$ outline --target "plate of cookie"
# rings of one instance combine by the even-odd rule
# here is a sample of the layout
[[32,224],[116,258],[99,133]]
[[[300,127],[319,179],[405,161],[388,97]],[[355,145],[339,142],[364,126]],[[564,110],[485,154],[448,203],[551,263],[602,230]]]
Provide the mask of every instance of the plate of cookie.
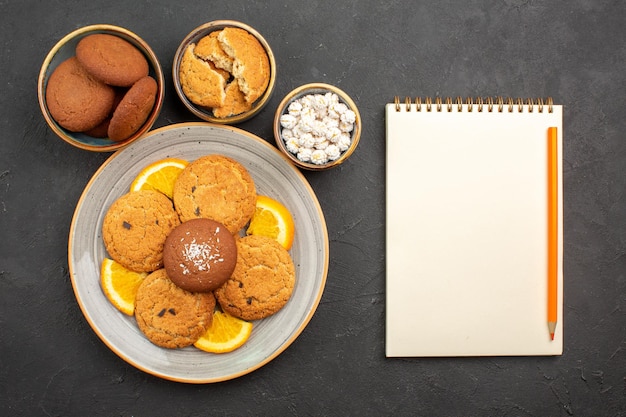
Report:
[[[247,374],[267,364],[281,354],[302,333],[317,309],[326,283],[329,260],[329,243],[325,219],[316,195],[301,172],[274,147],[257,136],[238,128],[201,122],[190,122],[166,126],[155,130],[123,149],[115,153],[100,167],[87,184],[77,204],[71,224],[68,245],[68,257],[71,281],[77,301],[86,319],[99,338],[118,356],[138,369],[161,378],[186,383],[211,383],[233,379]],[[217,354],[205,352],[192,346],[173,349],[160,347],[149,341],[138,327],[135,317],[123,314],[111,304],[103,292],[100,282],[100,267],[108,254],[103,241],[102,228],[107,209],[117,200],[128,192],[133,180],[145,166],[166,158],[180,158],[190,162],[211,154],[222,155],[235,160],[247,169],[254,181],[258,194],[272,197],[280,201],[291,213],[296,226],[293,243],[289,251],[295,267],[295,282],[290,299],[277,313],[253,322],[252,333],[244,345],[230,352]]]

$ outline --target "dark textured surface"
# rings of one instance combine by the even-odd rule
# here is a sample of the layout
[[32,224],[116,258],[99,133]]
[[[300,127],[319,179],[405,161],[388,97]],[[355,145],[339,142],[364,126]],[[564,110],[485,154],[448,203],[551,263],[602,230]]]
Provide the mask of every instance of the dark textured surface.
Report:
[[[20,2],[0,2],[1,31],[0,159],[0,415],[55,416],[293,415],[362,416],[626,416],[626,107],[624,100],[626,49],[626,3],[621,0],[393,1],[320,1],[258,2],[170,1],[44,2],[28,0]],[[76,302],[68,274],[67,236],[74,207],[88,179],[108,156],[75,149],[56,138],[46,126],[38,108],[36,90],[38,70],[49,49],[64,35],[82,25],[111,22],[140,34],[158,54],[167,77],[165,105],[155,127],[194,119],[178,100],[171,83],[171,62],[178,43],[190,30],[207,21],[227,18],[240,20],[258,29],[272,46],[280,69],[275,93],[267,108],[252,120],[239,126],[273,143],[271,124],[275,107],[290,89],[306,82],[328,82],[345,90],[359,104],[364,128],[359,148],[347,163],[329,172],[305,174],[318,196],[328,223],[331,254],[328,283],[317,312],[301,336],[279,357],[253,373],[229,382],[209,385],[189,385],[162,380],[139,371],[112,353],[88,326]],[[384,104],[396,95],[552,97],[564,107],[564,193],[565,251],[564,354],[560,357],[435,359],[386,359],[384,355],[385,258],[384,217]]]

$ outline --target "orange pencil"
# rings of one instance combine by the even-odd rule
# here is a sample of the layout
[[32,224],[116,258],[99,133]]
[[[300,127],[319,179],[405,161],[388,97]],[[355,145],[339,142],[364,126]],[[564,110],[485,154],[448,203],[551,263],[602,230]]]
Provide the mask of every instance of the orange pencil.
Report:
[[550,127],[548,130],[548,272],[548,315],[547,319],[551,340],[553,340],[557,322],[557,299],[558,295],[557,291],[558,279],[558,160],[557,127]]

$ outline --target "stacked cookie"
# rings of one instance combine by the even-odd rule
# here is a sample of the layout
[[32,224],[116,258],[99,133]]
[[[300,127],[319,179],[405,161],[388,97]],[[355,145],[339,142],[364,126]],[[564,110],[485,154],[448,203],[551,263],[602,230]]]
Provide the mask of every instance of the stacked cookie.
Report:
[[103,138],[107,137],[114,141],[125,140],[134,134],[146,121],[155,103],[158,89],[157,82],[149,74],[149,64],[145,57],[134,45],[118,36],[102,33],[87,35],[79,41],[74,55],[59,64],[49,77],[46,88],[46,104],[53,119],[64,129],[74,132],[82,132],[90,136]]
[[175,181],[172,201],[159,191],[146,190],[129,192],[114,202],[105,214],[102,230],[105,247],[112,259],[131,270],[149,272],[148,277],[141,283],[137,292],[134,315],[141,330],[156,345],[168,348],[177,348],[192,345],[209,328],[215,307],[243,320],[259,320],[278,312],[290,299],[295,283],[295,266],[288,251],[275,240],[267,237],[253,235],[240,237],[255,212],[257,194],[253,179],[243,165],[223,155],[207,155],[187,164]]
[[269,85],[271,68],[267,52],[257,38],[242,28],[226,27],[220,30],[214,31],[203,37],[196,43],[190,43],[186,48],[181,59],[179,70],[180,83],[184,95],[195,104],[211,110],[215,118],[225,118],[243,113],[251,109],[256,101],[264,94]]

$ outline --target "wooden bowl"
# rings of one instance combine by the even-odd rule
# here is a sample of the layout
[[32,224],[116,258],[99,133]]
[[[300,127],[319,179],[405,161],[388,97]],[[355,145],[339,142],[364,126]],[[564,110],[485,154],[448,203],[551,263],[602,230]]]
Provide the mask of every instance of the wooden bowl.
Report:
[[[359,111],[355,103],[345,92],[334,86],[322,83],[310,83],[296,88],[286,95],[277,108],[274,120],[274,134],[277,147],[297,166],[306,170],[319,171],[335,167],[343,163],[352,155],[359,143],[362,127],[362,123]],[[289,109],[291,104],[297,101],[301,101],[303,97],[319,95],[327,96],[327,94],[336,95],[339,102],[343,104],[354,113],[354,120],[351,131],[344,132],[349,138],[349,143],[344,140],[341,141],[341,146],[333,140],[328,141],[340,147],[340,152],[337,156],[337,149],[333,149],[334,152],[329,152],[330,158],[323,163],[319,160],[315,162],[307,156],[307,151],[302,152],[302,148],[310,148],[294,142],[289,143],[294,131],[287,132],[280,121],[284,115],[290,113]],[[309,149],[324,148],[323,143]]]
[[[156,56],[147,43],[137,35],[127,29],[107,24],[97,24],[80,28],[66,35],[50,50],[43,63],[39,74],[37,87],[39,104],[43,115],[49,127],[64,141],[76,147],[86,150],[100,152],[112,152],[124,147],[138,139],[151,129],[159,114],[163,103],[165,84],[162,69]],[[153,77],[157,83],[157,93],[155,103],[145,123],[130,137],[121,141],[114,141],[107,138],[96,138],[82,133],[69,131],[58,124],[51,115],[46,102],[46,88],[49,77],[58,65],[75,54],[76,46],[81,39],[89,35],[103,33],[118,36],[132,44],[142,52],[148,61],[150,69],[149,75]]]
[[[175,89],[180,99],[186,108],[196,116],[203,120],[219,124],[234,124],[242,122],[249,119],[254,116],[263,109],[268,102],[273,92],[276,79],[276,64],[274,55],[267,41],[253,28],[241,22],[230,20],[219,20],[206,23],[192,30],[181,42],[175,54],[172,69],[172,73]],[[253,104],[251,109],[239,114],[221,118],[214,116],[211,108],[200,106],[192,102],[185,94],[182,88],[180,78],[180,65],[185,51],[190,44],[197,44],[204,37],[215,31],[221,30],[227,27],[234,27],[246,30],[258,40],[265,50],[268,56],[270,68],[270,77],[268,85],[265,91]]]

